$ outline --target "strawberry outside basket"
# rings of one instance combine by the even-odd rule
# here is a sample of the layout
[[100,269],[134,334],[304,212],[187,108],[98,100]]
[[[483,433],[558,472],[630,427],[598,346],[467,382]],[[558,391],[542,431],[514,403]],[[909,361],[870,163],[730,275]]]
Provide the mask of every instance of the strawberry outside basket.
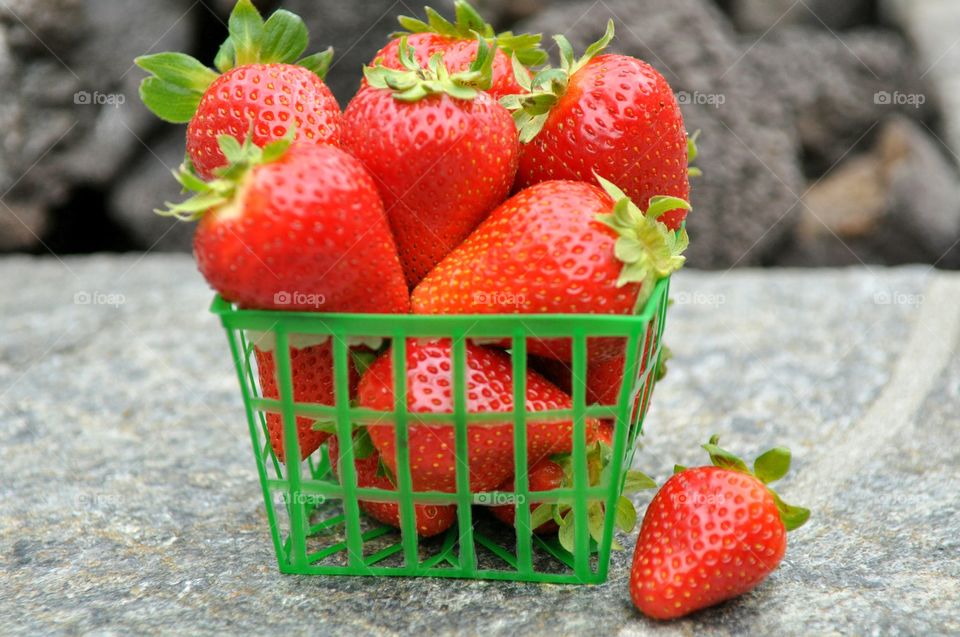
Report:
[[[661,280],[639,315],[467,315],[447,316],[348,314],[240,310],[217,296],[210,310],[222,319],[239,379],[274,548],[281,572],[300,574],[445,577],[563,583],[602,583],[607,575],[614,534],[616,508],[655,383],[667,306],[669,278]],[[574,423],[574,440],[585,440],[585,417],[615,419],[613,455],[598,484],[589,484],[585,444],[576,445],[572,455],[573,487],[530,493],[527,482],[526,411],[466,413],[466,340],[512,339],[514,405],[525,405],[526,338],[569,338],[572,345],[573,408],[537,413],[570,418]],[[436,338],[453,339],[453,415],[449,414],[413,414],[406,411],[405,339]],[[470,493],[465,461],[468,423],[513,421],[516,485],[512,492]],[[456,493],[412,492],[407,431],[411,423],[441,421],[454,425],[458,469]],[[391,339],[396,409],[386,414],[352,406],[349,396],[350,343],[372,338]],[[351,425],[375,416],[387,418],[396,427],[397,491],[357,487]],[[336,404],[331,406],[293,402],[289,343],[303,335],[329,336],[332,340]],[[616,405],[586,405],[585,388],[588,337],[618,337],[626,341],[625,379]],[[332,475],[326,444],[301,463],[280,463],[269,444],[265,412],[282,414],[285,458],[300,458],[295,416],[306,416],[335,422],[341,456],[340,481]],[[574,514],[574,552],[563,550],[556,537],[530,534],[530,507],[516,506],[516,532],[481,510],[485,504],[559,502],[572,506]],[[274,335],[279,401],[261,397],[253,347],[247,337],[247,330]],[[415,503],[455,504],[458,521],[444,534],[434,538],[418,538],[413,512]],[[399,503],[401,530],[375,522],[360,512],[358,499]],[[603,519],[588,520],[588,505],[603,502]],[[588,524],[602,524],[602,541],[591,539]]]

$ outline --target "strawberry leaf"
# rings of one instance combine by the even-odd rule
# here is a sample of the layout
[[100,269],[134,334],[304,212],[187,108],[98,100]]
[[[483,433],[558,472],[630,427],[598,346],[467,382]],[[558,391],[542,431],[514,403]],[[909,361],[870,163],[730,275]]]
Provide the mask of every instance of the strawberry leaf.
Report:
[[135,59],[136,65],[158,78],[175,86],[195,92],[201,95],[217,77],[217,73],[207,67],[191,56],[181,53],[165,52],[151,55],[142,56]]
[[630,494],[643,490],[656,489],[658,486],[654,480],[642,472],[632,470],[627,472],[624,484],[623,493]]
[[791,454],[788,448],[778,447],[769,450],[757,457],[754,463],[754,475],[765,484],[769,484],[782,478],[789,470],[791,462]]
[[264,23],[260,14],[250,0],[238,0],[229,18],[228,25],[230,35],[236,55],[235,61],[237,66],[260,63],[260,44],[264,29]]
[[575,547],[575,529],[573,511],[571,510],[560,522],[558,534],[558,540],[562,547],[569,552],[573,554]]
[[790,505],[784,502],[776,492],[768,489],[773,497],[782,521],[786,530],[789,531],[795,530],[807,522],[811,514],[810,510],[802,507]]
[[532,511],[530,517],[530,525],[533,530],[537,529],[544,524],[554,519],[554,507],[556,506],[549,503],[541,503],[537,508]]
[[718,446],[719,437],[715,435],[711,437],[710,442],[702,446],[709,454],[712,462],[715,466],[753,475],[743,460],[734,454]]
[[336,435],[337,431],[336,423],[332,421],[328,420],[319,420],[314,422],[311,426],[312,431],[323,432]]
[[306,50],[309,40],[308,30],[303,20],[298,16],[286,10],[278,10],[271,15],[264,25],[259,57],[261,63],[294,63]]
[[392,39],[415,33],[435,33],[449,38],[470,39],[480,36],[491,45],[495,45],[511,57],[516,56],[521,64],[528,66],[536,66],[546,63],[548,56],[541,48],[542,34],[515,34],[510,31],[497,34],[492,25],[486,22],[473,6],[464,0],[458,0],[454,3],[455,11],[455,22],[449,21],[432,8],[426,7],[427,21],[407,16],[400,16],[397,21],[404,30],[390,35]]
[[[591,502],[588,506],[588,528],[590,536],[597,542],[602,542],[603,538],[604,522],[604,506],[599,502]],[[574,515],[571,510],[571,517]]]
[[657,220],[664,212],[678,208],[691,209],[687,202],[676,197],[655,196],[650,199],[647,211],[642,211],[613,183],[595,173],[596,179],[615,203],[611,213],[595,215],[596,220],[615,231],[618,236],[614,246],[615,256],[624,264],[616,284],[618,288],[631,283],[640,283],[635,309],[640,310],[652,294],[656,283],[684,265],[686,259],[682,255],[688,246],[689,241],[685,228],[675,233]]
[[231,201],[248,173],[257,166],[277,160],[284,156],[292,141],[295,130],[292,126],[284,139],[272,142],[265,148],[258,147],[252,140],[252,127],[242,145],[230,135],[218,136],[218,143],[229,163],[225,166],[215,171],[216,178],[208,182],[197,179],[190,164],[185,163],[174,175],[184,188],[196,194],[180,204],[167,203],[167,209],[155,210],[158,215],[174,217],[184,221],[196,221],[209,211],[226,204]]
[[333,47],[329,47],[321,52],[310,55],[299,60],[296,64],[307,69],[314,73],[324,80],[331,65],[334,53]]
[[615,521],[618,528],[627,533],[631,533],[637,523],[637,513],[633,504],[628,498],[621,496],[617,501],[615,515]]
[[399,59],[404,69],[391,69],[381,65],[364,67],[364,75],[369,85],[375,88],[391,91],[396,100],[410,102],[416,102],[430,95],[443,94],[462,100],[472,100],[482,91],[490,87],[492,80],[492,65],[494,57],[490,48],[482,38],[478,38],[478,49],[476,58],[469,68],[463,72],[451,74],[444,63],[442,53],[437,53],[431,57],[426,68],[420,67],[406,36],[402,36],[399,47]]
[[190,122],[202,98],[202,94],[156,77],[147,77],[141,83],[139,90],[140,98],[148,109],[161,119],[171,123],[180,124]]
[[697,140],[700,134],[700,130],[696,130],[692,135],[687,137],[688,161],[688,175],[691,177],[698,177],[703,175],[701,168],[689,166],[696,161],[698,154]]
[[367,428],[362,426],[357,428],[353,438],[354,454],[357,459],[364,459],[368,458],[374,454],[376,450],[368,433]]

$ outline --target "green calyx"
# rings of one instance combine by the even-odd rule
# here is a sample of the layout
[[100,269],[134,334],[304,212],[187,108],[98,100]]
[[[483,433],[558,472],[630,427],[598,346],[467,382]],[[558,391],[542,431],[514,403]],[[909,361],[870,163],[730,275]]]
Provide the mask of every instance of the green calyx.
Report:
[[478,47],[477,56],[466,71],[450,74],[443,61],[442,54],[438,53],[431,57],[426,68],[419,65],[405,35],[400,40],[399,57],[403,70],[389,69],[381,65],[364,68],[364,74],[369,86],[392,91],[394,98],[400,101],[415,102],[431,95],[446,94],[454,98],[464,100],[472,100],[483,91],[490,88],[492,81],[492,66],[494,54],[484,39],[478,37]]
[[775,501],[781,520],[788,532],[800,527],[809,519],[810,510],[802,507],[794,506],[785,503],[774,490],[770,488],[769,484],[780,479],[785,476],[789,469],[791,461],[791,454],[788,448],[776,447],[765,452],[755,459],[752,471],[741,458],[718,446],[719,436],[714,434],[703,447],[709,454],[712,462],[715,466],[749,475],[756,478],[765,485]]
[[323,78],[329,68],[333,54],[333,48],[301,58],[309,43],[308,31],[302,19],[289,11],[277,10],[265,21],[250,0],[238,0],[229,19],[229,35],[220,48],[215,60],[216,72],[187,54],[167,52],[139,57],[134,62],[152,75],[141,82],[140,95],[145,105],[161,119],[174,123],[187,123],[193,117],[205,92],[220,74],[242,65],[279,63],[300,65]]
[[[575,517],[571,502],[561,500],[555,503],[542,503],[531,512],[530,523],[531,529],[535,529],[552,520],[558,525],[558,540],[563,548],[573,554],[575,546]],[[637,513],[632,501],[625,496],[645,489],[655,489],[658,485],[650,478],[639,471],[629,470],[625,474],[623,494],[616,503],[615,520],[616,527],[627,533],[632,531],[637,521]],[[589,482],[591,486],[605,485],[615,478],[612,474],[612,448],[600,440],[588,446],[586,457]],[[603,503],[599,501],[590,501],[587,508],[589,534],[596,542],[602,542],[605,512]],[[552,461],[559,465],[565,473],[560,488],[571,488],[574,483],[572,454],[553,456]],[[622,550],[622,546],[614,538],[612,546],[615,550]]]
[[688,246],[689,240],[685,227],[675,233],[658,220],[661,215],[671,210],[680,209],[691,210],[691,204],[677,197],[657,196],[651,198],[646,211],[641,211],[623,191],[606,179],[596,175],[597,180],[615,203],[612,213],[596,215],[596,220],[614,230],[618,235],[614,248],[615,255],[624,265],[616,284],[619,288],[630,283],[641,283],[635,309],[642,308],[652,293],[656,283],[682,267],[685,262],[684,252]]
[[692,135],[687,137],[688,161],[688,177],[700,177],[703,173],[699,167],[691,166],[696,160],[698,156],[698,148],[696,143],[701,131],[697,130]]
[[177,204],[167,202],[164,210],[154,210],[161,216],[173,217],[183,221],[195,221],[211,210],[233,201],[244,178],[254,167],[276,161],[284,155],[292,142],[295,132],[292,126],[285,138],[272,142],[261,148],[254,143],[252,137],[252,129],[242,144],[229,134],[218,137],[219,145],[228,162],[226,166],[217,170],[215,179],[206,182],[197,176],[190,164],[186,161],[179,170],[172,172],[185,191],[195,193],[188,200]]
[[425,7],[427,22],[407,16],[398,17],[398,21],[405,31],[392,34],[394,38],[409,34],[422,33],[433,33],[450,38],[469,39],[480,37],[487,41],[490,46],[496,46],[510,56],[516,56],[523,65],[530,66],[538,66],[547,62],[547,53],[540,48],[542,34],[514,34],[509,31],[497,34],[492,26],[483,19],[473,6],[464,0],[456,0],[455,5],[455,22],[450,22],[431,7]]
[[608,21],[604,35],[588,47],[583,56],[576,58],[571,43],[562,35],[555,35],[554,39],[559,47],[561,58],[561,68],[544,68],[530,79],[519,57],[514,55],[514,71],[518,83],[527,93],[504,96],[501,100],[501,104],[512,112],[519,134],[519,138],[522,143],[530,143],[542,129],[553,107],[566,92],[569,85],[570,77],[587,65],[591,60],[605,50],[614,37],[614,23],[612,19]]

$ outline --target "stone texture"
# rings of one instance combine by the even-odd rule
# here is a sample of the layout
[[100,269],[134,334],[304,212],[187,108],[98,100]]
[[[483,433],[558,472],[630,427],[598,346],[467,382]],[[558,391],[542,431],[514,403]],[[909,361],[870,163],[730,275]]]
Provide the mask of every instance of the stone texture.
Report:
[[666,339],[677,356],[655,397],[636,465],[662,480],[675,462],[701,462],[697,444],[715,432],[746,456],[780,442],[794,449],[795,471],[781,485],[783,496],[813,509],[812,522],[792,535],[786,561],[768,581],[741,599],[669,625],[650,623],[631,609],[625,585],[634,536],[622,538],[628,550],[614,557],[607,585],[583,587],[447,580],[298,577],[277,574],[236,383],[223,334],[207,308],[211,296],[187,256],[47,259],[8,258],[0,262],[0,514],[0,622],[6,634],[294,633],[403,634],[560,634],[955,634],[960,631],[958,550],[960,494],[957,481],[956,412],[960,404],[959,310],[960,278],[925,268],[796,271],[682,272],[676,277]]
[[[4,95],[0,111],[0,141],[3,151],[0,161],[0,190],[12,211],[0,207],[0,225],[26,225],[30,232],[0,234],[0,250],[35,246],[50,210],[64,201],[74,184],[102,184],[116,175],[135,152],[142,152],[141,140],[156,123],[136,96],[140,75],[131,68],[133,57],[148,51],[189,48],[191,18],[184,13],[192,4],[185,1],[141,3],[135,0],[31,0],[0,5],[0,94]],[[27,220],[17,210],[33,211]]]

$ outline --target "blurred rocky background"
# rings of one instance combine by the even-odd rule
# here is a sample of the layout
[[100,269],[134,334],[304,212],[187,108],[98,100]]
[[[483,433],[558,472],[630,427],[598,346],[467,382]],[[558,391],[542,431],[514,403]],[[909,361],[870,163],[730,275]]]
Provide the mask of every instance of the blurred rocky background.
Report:
[[[477,4],[498,27],[566,34],[579,50],[599,36],[609,15],[617,21],[616,51],[643,57],[665,75],[677,93],[690,131],[700,130],[701,164],[706,174],[694,182],[690,264],[699,267],[928,263],[960,268],[960,158],[960,2],[945,0],[478,0]],[[189,250],[191,228],[154,215],[150,210],[179,193],[169,174],[183,156],[183,129],[159,124],[137,101],[137,86],[143,74],[131,64],[136,54],[182,49],[210,62],[222,38],[232,0],[0,0],[0,250],[58,254],[100,251]],[[310,25],[315,48],[332,44],[339,53],[328,80],[344,106],[357,86],[360,70],[395,27],[395,15],[422,12],[420,5],[398,0],[287,0],[257,3],[266,11],[280,5],[303,15]],[[450,1],[431,3],[447,12]]]

